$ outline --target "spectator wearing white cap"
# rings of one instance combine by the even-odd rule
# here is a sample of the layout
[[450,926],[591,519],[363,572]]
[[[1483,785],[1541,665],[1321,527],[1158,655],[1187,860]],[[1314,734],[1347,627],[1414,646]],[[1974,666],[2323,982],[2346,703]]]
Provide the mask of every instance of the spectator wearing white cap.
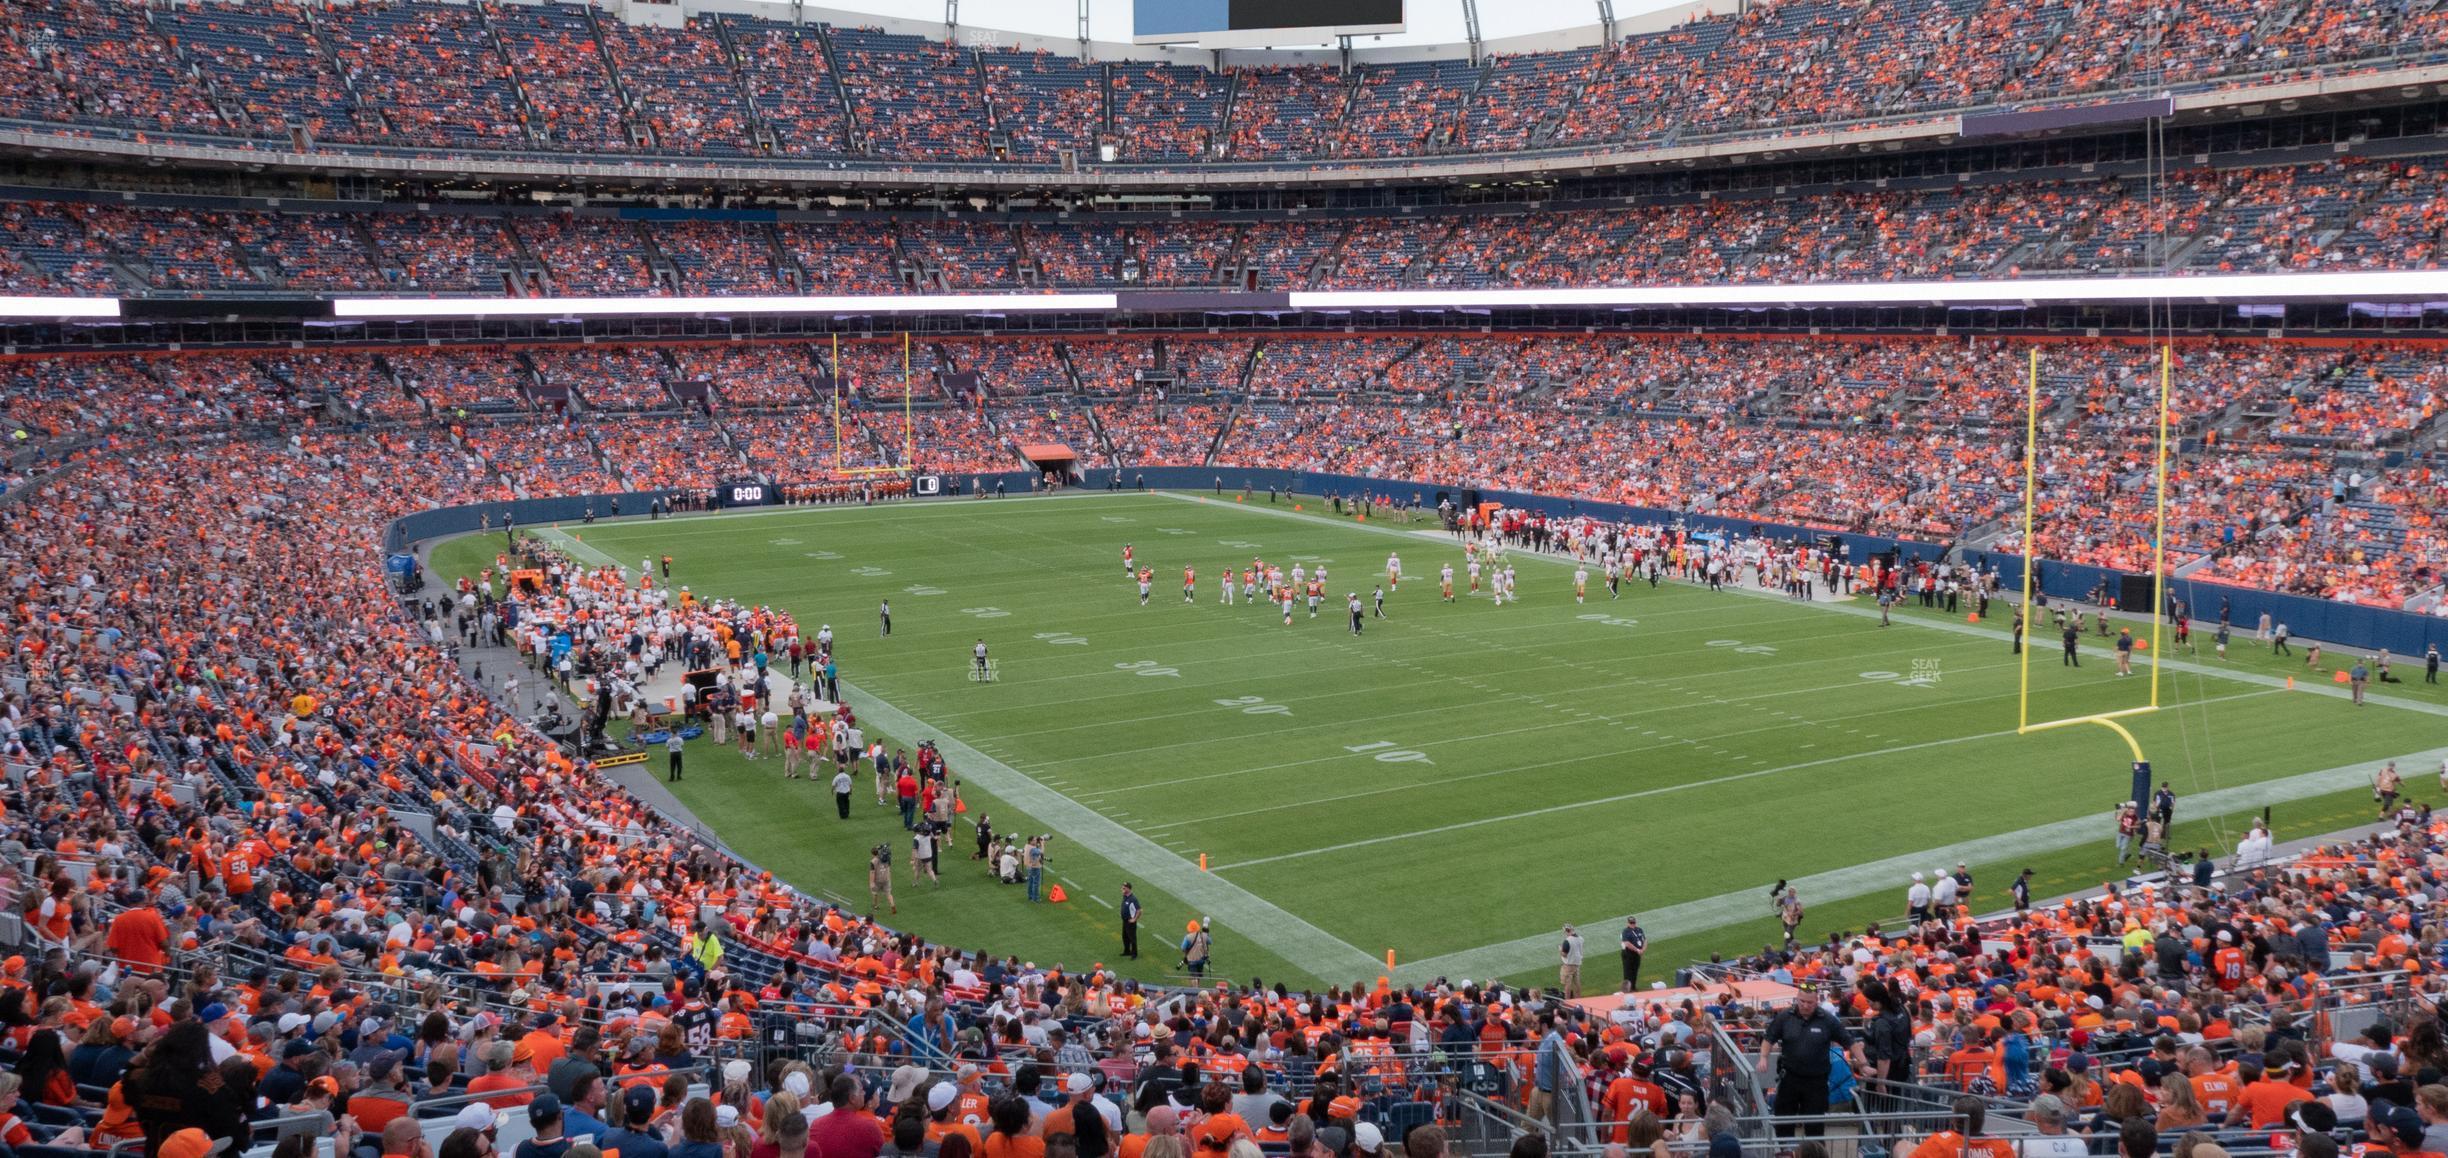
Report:
[[[1064,1102],[1044,1115],[1040,1128],[1043,1135],[1066,1134],[1078,1136],[1081,1107],[1089,1104],[1095,1083],[1087,1073],[1071,1073],[1063,1079]],[[1102,1120],[1103,1115],[1098,1112],[1097,1117]]]
[[1908,920],[1916,925],[1926,922],[1929,918],[1933,893],[1922,873],[1916,871],[1911,874],[1911,883],[1907,892]]
[[920,1066],[904,1064],[892,1070],[887,1094],[888,1114],[909,1103],[924,1086],[929,1075],[927,1070]]
[[939,1146],[946,1137],[957,1135],[965,1137],[973,1154],[982,1141],[975,1124],[956,1120],[955,1113],[960,1097],[960,1089],[954,1082],[935,1082],[926,1090],[927,1122],[927,1140]]
[[1931,891],[1931,903],[1933,907],[1933,914],[1942,917],[1949,913],[1956,904],[1959,896],[1959,884],[1953,876],[1942,871],[1933,871],[1932,875],[1935,881]]
[[490,1106],[481,1102],[471,1102],[462,1106],[454,1117],[453,1129],[472,1129],[490,1134],[496,1129],[496,1113]]
[[2065,1102],[2054,1094],[2042,1094],[2030,1103],[2025,1116],[2037,1132],[2036,1136],[2020,1138],[2015,1141],[2018,1158],[2084,1158],[2088,1152],[2085,1140],[2067,1132],[2066,1125],[2070,1112]]

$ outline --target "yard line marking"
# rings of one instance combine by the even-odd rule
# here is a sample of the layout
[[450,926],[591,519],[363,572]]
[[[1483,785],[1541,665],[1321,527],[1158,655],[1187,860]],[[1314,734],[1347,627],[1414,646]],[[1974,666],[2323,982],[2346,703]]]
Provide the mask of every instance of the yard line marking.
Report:
[[[1807,899],[1836,901],[1902,887],[1911,873],[1937,863],[1989,863],[2061,851],[2085,843],[2111,844],[2113,811],[2101,812],[1797,878],[1791,882]],[[2216,816],[2367,785],[2384,760],[2373,760],[2187,796],[2183,803],[2190,816]],[[1500,976],[1554,965],[1555,933],[1542,932],[1523,938],[1406,963],[1395,972],[1396,981],[1411,983],[1440,976]],[[1759,889],[1746,889],[1638,913],[1653,940],[1701,932],[1766,916]],[[2448,746],[2394,758],[2420,768],[2448,757]],[[1576,923],[1595,930],[1626,919],[1619,916]]]
[[953,737],[931,729],[887,701],[865,693],[846,679],[842,687],[863,705],[861,715],[880,730],[914,744],[920,735],[936,735],[938,746],[967,778],[1114,864],[1133,879],[1148,881],[1194,910],[1206,914],[1283,959],[1325,977],[1347,972],[1364,977],[1383,970],[1381,960],[1214,873],[1203,871],[1161,845]]
[[[1378,714],[1359,720],[1335,720],[1271,729],[1264,736],[1271,740],[1282,736],[1327,729],[1350,729],[1384,721],[1431,714],[1452,715],[1456,710],[1451,704],[1402,712]],[[1041,767],[1075,764],[1140,756],[1172,749],[1226,743],[1243,743],[1251,738],[1247,736],[1211,737],[1046,762]],[[1108,795],[1114,792],[1215,778],[1247,772],[1270,770],[1265,768],[1245,768],[1235,772],[1200,776],[1182,780],[1141,782],[1125,788],[1099,789],[1086,794],[1090,796]],[[1509,696],[1491,702],[1488,706],[1520,698]]]
[[1091,894],[1088,898],[1109,909],[1115,908],[1114,904],[1098,896]]
[[[1700,780],[1459,822],[1408,832],[1383,835],[1296,852],[1279,854],[1211,866],[1214,873],[1339,852],[1519,820],[1596,807],[1833,764],[2017,735],[2016,729],[1921,742],[1741,772]],[[2201,704],[2269,695],[2274,688],[2201,701]]]
[[[1338,751],[1333,754],[1301,760],[1135,784],[1085,793],[1085,797],[1104,797],[1151,788],[1163,787],[1293,768],[1334,761],[1356,759],[1358,754],[1348,751]],[[1524,733],[1573,726],[1577,721],[1565,720],[1483,734],[1435,740],[1412,741],[1411,747],[1423,748],[1444,744],[1464,743]],[[1436,709],[1450,713],[1452,708]]]
[[[1169,719],[1198,716],[1220,717],[1224,715],[1211,703],[1203,703],[1198,707],[1188,710],[1114,720],[1103,720],[1028,731],[1004,732],[999,734],[1007,738],[1033,737],[1069,731],[1139,724]],[[1451,681],[1441,679],[1428,680],[1301,695],[1291,702],[1300,704],[1346,696],[1375,694],[1394,690],[1445,685]],[[1172,691],[1176,688],[1137,689],[1127,696],[1145,701],[1149,691]],[[1044,706],[1068,706],[1081,701],[1067,701],[1061,705]],[[1237,741],[1247,737],[1231,737]],[[1366,721],[1351,721],[1356,724]]]
[[[1942,706],[1954,707],[2001,697],[1992,696],[1909,704],[1865,713],[1844,715],[1815,720],[1794,716],[1795,725],[1781,725],[1716,733],[1721,736],[1733,736],[1803,724],[1818,725],[1896,712],[1925,710]],[[1190,740],[1101,755],[1077,757],[1040,765],[1042,767],[1142,755],[1158,751],[1216,743],[1235,743],[1246,738],[1237,736]],[[1453,708],[1442,706],[1373,716],[1366,721],[1329,721],[1272,730],[1267,738],[1319,729],[1348,727],[1360,723],[1397,719],[1413,715],[1450,713]],[[1723,702],[1727,705],[1870,686],[1857,678],[1845,682],[1804,688],[1793,688],[1734,698]],[[1086,793],[1086,797],[1099,797],[1122,791],[1215,779],[1239,773],[1216,773],[1180,779],[1144,782],[1125,788],[1103,789]],[[1683,705],[1667,705],[1661,707],[1624,712],[1619,716],[1606,718],[1610,723],[1630,730],[1634,725],[1619,722],[1635,716],[1682,711]],[[1508,701],[1544,703],[1537,697],[1521,693],[1503,694],[1487,706]],[[1298,765],[1273,765],[1237,770],[1241,772],[1269,771]],[[2012,664],[1975,665],[1970,670],[1983,670]],[[1640,730],[1643,736],[1661,735],[1657,730]],[[1432,743],[1451,743],[1464,737]],[[1581,722],[1567,719],[1562,725]]]

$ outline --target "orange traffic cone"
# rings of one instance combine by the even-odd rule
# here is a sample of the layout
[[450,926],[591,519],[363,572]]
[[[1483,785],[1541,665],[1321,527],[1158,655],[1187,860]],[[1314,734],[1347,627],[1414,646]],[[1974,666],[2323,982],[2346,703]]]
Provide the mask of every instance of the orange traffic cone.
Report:
[[1059,884],[1050,887],[1046,899],[1051,903],[1063,903],[1067,901],[1067,894]]

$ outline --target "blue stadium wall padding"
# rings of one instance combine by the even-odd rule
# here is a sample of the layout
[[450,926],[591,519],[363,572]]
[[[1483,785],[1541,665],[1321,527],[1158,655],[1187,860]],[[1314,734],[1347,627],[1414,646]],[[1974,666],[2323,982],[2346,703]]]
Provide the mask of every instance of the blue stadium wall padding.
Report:
[[[2386,648],[2412,665],[2433,642],[2448,650],[2448,619],[2224,584],[2177,579],[2169,581],[2170,596],[2185,602],[2200,632],[2212,631],[2222,599],[2227,600],[2238,643],[2250,638],[2264,610],[2298,637],[2322,640],[2365,651]],[[1407,503],[1414,494],[1431,507],[1440,493],[1458,498],[1467,484],[1385,479],[1273,468],[1153,467],[1084,470],[1080,488],[1101,491],[1118,477],[1122,486],[1212,493],[1219,484],[1228,497],[1246,488],[1261,495],[1268,489],[1305,494],[1386,495]],[[421,540],[476,531],[485,515],[497,531],[506,513],[520,526],[578,522],[589,507],[608,518],[612,499],[619,498],[624,515],[641,514],[650,500],[670,493],[661,491],[517,500],[439,508],[406,515],[392,524],[383,543],[394,552]],[[1829,530],[1740,517],[1674,511],[1480,488],[1482,499],[1557,516],[1588,516],[1607,520],[1681,524],[1705,532],[1818,538]],[[2103,580],[2113,592],[2123,571],[2043,559],[2040,588],[2052,599],[2082,599]],[[1894,548],[1906,559],[1938,558],[1946,544],[1841,531],[1851,562]],[[1010,494],[1028,494],[1035,473],[1022,470],[942,476],[967,494],[991,493],[999,481]],[[2002,590],[2018,591],[2022,580],[2020,555],[1990,552],[1978,558],[1999,570]]]

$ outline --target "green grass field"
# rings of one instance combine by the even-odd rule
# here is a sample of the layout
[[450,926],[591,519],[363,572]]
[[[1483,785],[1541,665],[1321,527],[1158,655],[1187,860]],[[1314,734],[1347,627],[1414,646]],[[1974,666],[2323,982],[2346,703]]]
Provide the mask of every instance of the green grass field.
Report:
[[[1377,977],[1391,948],[1405,977],[1552,979],[1557,927],[1575,921],[1603,953],[1625,913],[1640,912],[1653,935],[1649,977],[1709,953],[1755,951],[1775,934],[1767,888],[1791,877],[1807,905],[1806,939],[1899,916],[1908,873],[1971,863],[1985,908],[2028,866],[2042,896],[2096,884],[2114,873],[2110,811],[2130,786],[2126,745],[2097,726],[2015,735],[2018,670],[2001,626],[1906,610],[1885,630],[1866,601],[1804,602],[1669,583],[1575,605],[1567,565],[1514,552],[1523,601],[1438,600],[1436,568],[1463,560],[1453,538],[1424,530],[1194,495],[1089,495],[790,510],[584,527],[582,548],[626,561],[667,553],[695,593],[787,607],[807,630],[831,622],[849,698],[890,745],[939,740],[972,808],[1004,831],[1058,833],[1052,868],[1072,901],[1035,907],[969,862],[965,824],[940,891],[901,883],[898,928],[1042,962],[1117,964],[1115,896],[1128,878],[1149,907],[1143,977],[1168,977],[1185,918],[1216,920],[1218,971],[1239,978],[1340,983]],[[2160,712],[2125,721],[2179,795],[2177,846],[2226,846],[2265,805],[2282,840],[2370,820],[2369,771],[2396,757],[2419,798],[2433,799],[2448,698],[2413,678],[2360,709],[2302,667],[2240,637],[2227,665],[2202,654],[2171,658]],[[825,789],[700,744],[679,797],[741,854],[806,889],[864,901],[864,849],[900,832],[862,784],[853,821],[837,821]],[[2084,668],[2063,668],[2049,637],[2030,670],[2035,721],[2145,704],[2147,680],[2114,678],[2105,640],[2087,640]],[[1253,557],[1330,568],[1333,596],[1315,620],[1219,602],[1215,579]],[[1378,582],[1391,549],[1410,576],[1359,638],[1347,633],[1340,595]],[[489,562],[499,540],[461,540],[440,547],[435,570],[452,576]],[[1119,567],[1124,542],[1157,574],[1145,608]],[[969,647],[983,636],[1001,668],[991,685],[966,678]],[[1178,586],[1185,563],[1199,569],[1199,600],[1185,605]],[[876,606],[892,599],[896,632],[877,638]]]

